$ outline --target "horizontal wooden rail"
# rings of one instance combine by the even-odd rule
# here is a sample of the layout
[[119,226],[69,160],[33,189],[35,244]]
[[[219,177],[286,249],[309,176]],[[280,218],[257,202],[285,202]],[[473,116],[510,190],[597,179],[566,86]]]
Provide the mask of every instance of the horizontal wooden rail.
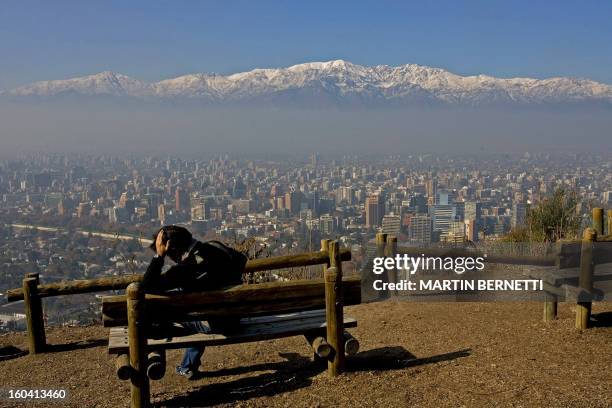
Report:
[[[119,277],[108,277],[85,280],[77,280],[38,285],[38,293],[39,297],[45,297],[98,292],[112,290],[121,290],[126,288],[130,283],[142,281],[142,274],[132,274]],[[249,260],[245,267],[245,273],[248,273],[267,270],[273,270],[293,267],[317,265],[329,263],[329,254],[325,251],[319,251],[319,252],[280,256],[274,257]],[[17,288],[7,291],[7,298],[8,302],[23,300],[23,288]],[[347,261],[351,259],[351,254],[350,250],[343,250],[341,253],[341,261]]]
[[[254,285],[242,285],[223,290],[192,293],[159,295],[149,294],[145,295],[147,315],[156,321],[171,321],[204,320],[208,318],[217,318],[234,316],[249,317],[270,314],[287,313],[325,308],[325,283],[323,279],[317,280],[307,280],[265,283]],[[103,297],[102,308],[104,326],[109,327],[124,326],[127,321],[127,307],[125,295]],[[360,277],[343,278],[342,285],[345,306],[361,303],[361,282]]]
[[[96,292],[112,290],[120,290],[124,289],[131,283],[142,280],[142,274],[133,274],[117,277],[107,277],[94,279],[82,280],[63,281],[55,283],[38,285],[39,297],[48,297]],[[23,290],[19,288],[7,291],[7,298],[8,302],[18,301],[23,299]]]
[[[295,267],[318,265],[329,263],[329,253],[326,251],[318,251],[320,252],[306,253],[293,255],[289,255],[266,258],[255,259],[248,261],[245,267],[245,273],[255,272],[259,271],[281,269]],[[340,257],[341,261],[347,261],[351,260],[351,252],[347,249],[341,250]]]

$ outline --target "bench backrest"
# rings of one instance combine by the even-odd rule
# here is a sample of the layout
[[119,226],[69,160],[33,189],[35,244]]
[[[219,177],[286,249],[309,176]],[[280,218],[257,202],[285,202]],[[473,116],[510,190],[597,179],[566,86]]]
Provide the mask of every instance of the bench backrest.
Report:
[[[247,317],[312,310],[325,308],[325,282],[321,280],[301,280],[297,281],[276,282],[236,286],[228,289],[185,294],[145,295],[145,314],[149,323],[156,322],[175,322],[195,320],[205,320],[209,318],[238,317]],[[127,325],[127,312],[126,295],[104,297],[102,301],[103,322],[106,327]],[[361,282],[359,277],[343,278],[342,285],[343,302],[345,306],[361,303]]]
[[[37,284],[37,292],[39,297],[47,297],[65,295],[100,292],[104,291],[125,289],[130,283],[142,281],[143,274],[132,274],[130,275],[81,280],[64,281],[46,284]],[[260,271],[326,264],[329,260],[329,253],[325,251],[279,256],[249,260],[245,267],[245,273],[251,273]],[[7,302],[19,301],[24,299],[24,293],[23,288],[15,288],[7,291]],[[348,261],[352,258],[349,250],[345,249],[340,251],[340,261]]]

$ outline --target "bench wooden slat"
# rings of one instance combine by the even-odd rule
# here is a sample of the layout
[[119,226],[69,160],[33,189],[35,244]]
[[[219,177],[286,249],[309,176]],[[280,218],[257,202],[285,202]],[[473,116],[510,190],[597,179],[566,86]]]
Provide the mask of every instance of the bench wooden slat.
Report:
[[606,290],[602,290],[596,287],[592,293],[579,287],[572,285],[563,284],[559,286],[554,286],[545,282],[543,287],[544,291],[557,297],[557,301],[567,302],[568,301],[584,302],[601,301],[610,301],[610,297],[606,294],[610,292],[610,287]]
[[[280,321],[274,322],[274,316],[267,316],[267,322],[248,324],[240,330],[231,334],[196,334],[168,339],[148,339],[148,346],[152,348],[171,349],[183,348],[196,345],[215,346],[274,339],[304,334],[326,328],[325,317],[317,315],[303,316],[298,312],[295,320],[288,320],[286,315],[279,316]],[[127,353],[129,349],[127,331],[124,327],[110,329],[108,354],[118,354]],[[344,327],[348,328],[357,326],[356,318],[344,317]]]
[[[573,284],[577,286],[580,272],[579,268],[573,268],[569,269],[565,269],[552,271],[544,271],[540,273],[534,273],[530,274],[530,278],[535,279],[540,279],[549,284],[555,286],[560,286],[564,284]],[[612,264],[602,264],[596,266],[593,276],[593,282],[605,281],[612,280]]]
[[[317,317],[325,320],[325,310],[312,310],[310,311],[299,312],[293,313],[281,314],[269,316],[261,316],[241,319],[240,322],[241,327],[245,328],[252,325],[271,323],[278,324],[286,321],[293,322],[304,319]],[[122,326],[120,327],[115,327],[110,330],[109,336],[114,337],[120,337],[127,336],[128,331],[126,327]]]
[[[195,320],[207,320],[207,318],[235,316],[244,317],[306,311],[325,307],[325,285],[323,280],[305,280],[307,281],[279,282],[251,285],[243,285],[223,290],[184,294],[152,295],[146,295],[146,315],[155,321],[168,321],[173,322]],[[102,308],[103,312],[103,322],[105,327],[113,327],[122,326],[127,323],[127,317],[125,296],[113,296],[103,298]],[[352,305],[361,303],[361,283],[359,277],[348,277],[343,280],[342,288],[345,305]]]
[[240,323],[243,325],[271,322],[276,322],[286,320],[292,320],[296,318],[302,317],[315,316],[325,317],[325,310],[322,309],[318,310],[314,310],[299,312],[292,313],[280,314],[269,316],[262,316],[246,318],[241,319]]

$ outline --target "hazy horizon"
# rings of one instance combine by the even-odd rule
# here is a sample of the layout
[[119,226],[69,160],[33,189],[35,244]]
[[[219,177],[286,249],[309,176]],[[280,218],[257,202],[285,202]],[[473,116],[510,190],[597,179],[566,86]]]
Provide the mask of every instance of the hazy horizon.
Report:
[[612,117],[606,109],[580,110],[524,110],[426,108],[398,109],[326,109],[238,108],[234,107],[212,108],[150,104],[119,104],[91,101],[85,104],[65,103],[0,103],[0,119],[1,127],[0,148],[2,155],[36,151],[116,154],[120,153],[194,155],[205,153],[287,153],[300,151],[345,154],[432,152],[446,153],[493,152],[610,152],[610,134],[612,127]]

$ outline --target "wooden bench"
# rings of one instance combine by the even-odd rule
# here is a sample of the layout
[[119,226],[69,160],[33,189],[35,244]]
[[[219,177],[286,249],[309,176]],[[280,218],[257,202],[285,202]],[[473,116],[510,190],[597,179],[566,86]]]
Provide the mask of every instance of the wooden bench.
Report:
[[[101,292],[112,290],[124,290],[130,283],[142,281],[143,274],[133,274],[121,276],[105,277],[83,280],[62,281],[51,283],[41,283],[39,273],[29,273],[24,277],[22,287],[7,290],[7,302],[24,301],[30,354],[42,353],[48,350],[46,341],[43,312],[43,299],[47,297],[64,296],[78,294]],[[252,274],[257,272],[278,269],[329,264],[329,254],[327,250],[328,240],[323,240],[321,251],[256,259],[248,261],[245,267],[245,274]],[[340,252],[340,259],[348,262],[351,258],[350,250],[345,249]]]
[[[148,407],[150,395],[149,379],[161,379],[165,372],[165,350],[201,345],[212,346],[259,341],[294,336],[304,336],[310,345],[316,358],[328,360],[328,372],[331,377],[342,373],[346,354],[355,354],[360,344],[344,329],[357,326],[357,320],[344,316],[343,307],[361,303],[361,282],[359,277],[343,278],[341,258],[338,243],[332,241],[329,245],[329,267],[325,267],[324,279],[314,280],[275,282],[236,286],[229,289],[195,293],[154,295],[144,293],[140,283],[133,283],[128,286],[126,295],[104,297],[102,303],[103,323],[110,328],[108,353],[118,355],[116,363],[117,374],[120,379],[131,381],[131,407]],[[152,333],[151,323],[172,323],[220,318],[240,318],[240,325],[230,333],[188,334],[172,329],[162,333]]]
[[[544,321],[556,320],[559,301],[576,301],[576,328],[583,330],[589,328],[592,303],[594,301],[607,301],[612,290],[611,286],[612,278],[612,239],[608,236],[598,237],[596,230],[591,227],[584,230],[582,242],[576,243],[562,244],[559,259],[558,270],[534,274],[529,277],[536,279],[542,279],[545,296],[544,309]],[[599,287],[594,287],[595,282]]]

